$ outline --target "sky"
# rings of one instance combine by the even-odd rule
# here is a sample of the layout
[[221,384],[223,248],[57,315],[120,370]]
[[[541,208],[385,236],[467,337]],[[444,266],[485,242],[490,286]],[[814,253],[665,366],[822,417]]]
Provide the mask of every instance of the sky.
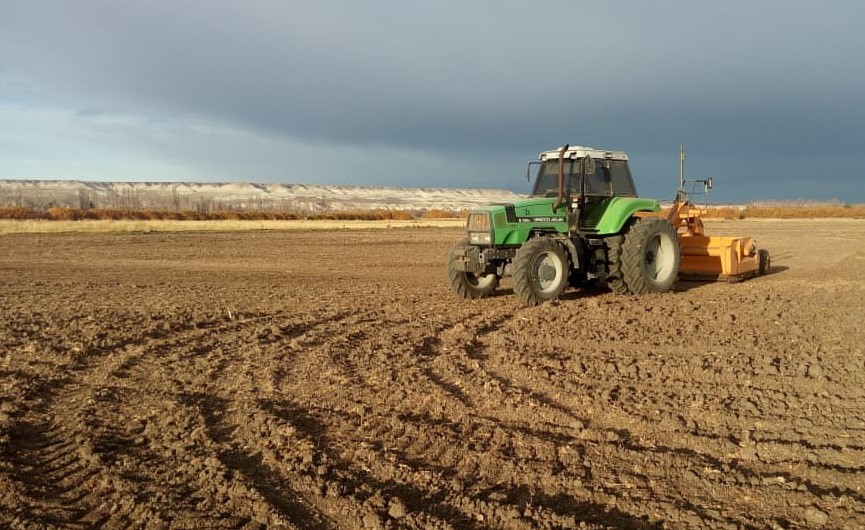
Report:
[[672,200],[678,183],[678,144],[686,145],[688,178],[714,177],[713,202],[787,199],[865,201],[862,169],[865,165],[865,1],[558,1],[386,0],[298,2],[287,0],[213,1],[169,0],[0,0],[0,177],[124,181],[174,181],[339,184],[373,186],[504,188],[526,193],[525,167],[538,153],[567,143],[627,151],[640,195]]

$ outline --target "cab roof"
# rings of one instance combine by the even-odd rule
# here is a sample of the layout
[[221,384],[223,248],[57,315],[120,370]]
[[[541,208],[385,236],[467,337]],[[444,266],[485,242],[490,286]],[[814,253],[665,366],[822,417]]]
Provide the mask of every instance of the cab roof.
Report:
[[[565,153],[565,157],[574,159],[589,156],[595,159],[603,159],[628,160],[628,155],[623,151],[619,151],[599,149],[591,147],[575,145],[571,145]],[[544,161],[548,159],[558,159],[561,147],[555,149],[542,152],[539,155],[539,160]]]

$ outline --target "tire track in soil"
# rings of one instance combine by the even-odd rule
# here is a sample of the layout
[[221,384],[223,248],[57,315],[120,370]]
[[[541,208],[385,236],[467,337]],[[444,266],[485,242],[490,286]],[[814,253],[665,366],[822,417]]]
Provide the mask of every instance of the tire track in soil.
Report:
[[[545,408],[555,410],[585,424],[587,431],[598,431],[600,436],[579,437],[582,443],[605,448],[612,442],[617,448],[612,454],[597,455],[599,460],[613,461],[607,467],[619,470],[619,474],[605,479],[611,483],[621,482],[621,470],[631,469],[636,461],[645,467],[645,454],[652,454],[661,456],[651,467],[661,470],[672,465],[665,462],[663,454],[685,461],[671,466],[695,469],[718,470],[722,485],[753,489],[757,486],[781,485],[786,489],[800,489],[806,491],[799,496],[799,504],[807,507],[812,496],[825,497],[846,497],[862,503],[862,494],[851,488],[821,486],[806,478],[768,466],[766,462],[747,463],[735,458],[721,458],[692,449],[703,445],[694,441],[695,434],[675,429],[671,437],[679,442],[672,446],[654,443],[647,444],[634,432],[616,425],[632,425],[634,415],[643,423],[651,423],[650,419],[642,414],[630,414],[625,405],[617,408],[626,414],[607,414],[607,425],[594,425],[585,418],[579,418],[549,396],[562,393],[562,388],[550,382],[548,377],[540,376],[533,369],[520,372],[525,382],[518,385],[491,371],[490,376],[500,381],[502,387],[516,387],[522,393],[540,402]],[[648,489],[642,498],[658,500],[667,497],[670,501],[669,507],[677,511],[684,510],[704,522],[713,521],[718,524],[736,524],[757,528],[761,526],[756,521],[772,518],[772,513],[755,513],[744,515],[735,511],[721,517],[712,514],[718,511],[709,507],[711,498],[705,499],[707,506],[701,506],[692,500],[682,501],[674,495],[665,496],[661,492]],[[649,476],[632,475],[626,482],[649,482]],[[709,434],[709,439],[729,441],[729,435]],[[727,480],[721,469],[737,476],[732,480]],[[611,495],[621,496],[621,492],[609,491]],[[613,389],[622,388],[613,380]],[[688,520],[689,514],[685,513],[680,520]],[[594,482],[599,482],[599,476],[592,476]],[[625,451],[634,455],[616,454]],[[625,497],[636,498],[632,492]],[[852,516],[860,512],[854,508]],[[662,476],[651,480],[663,480]],[[599,388],[607,385],[595,385]],[[762,495],[756,492],[752,496]]]
[[[699,427],[683,417],[679,421],[686,429],[673,429],[684,439],[711,439],[717,445],[731,453],[729,446],[733,443],[735,451],[755,445],[760,445],[759,461],[752,464],[769,470],[771,466],[802,464],[840,473],[839,475],[825,474],[823,480],[831,484],[844,483],[852,475],[861,471],[862,467],[831,463],[835,461],[864,461],[855,453],[861,453],[862,447],[855,444],[816,444],[809,440],[809,433],[801,431],[796,439],[772,438],[772,429],[766,423],[766,417],[772,417],[779,435],[789,434],[790,426],[801,424],[803,419],[810,423],[806,416],[790,415],[787,411],[799,411],[798,401],[803,400],[807,394],[791,389],[783,390],[766,385],[766,379],[735,386],[748,390],[748,398],[729,397],[718,402],[730,420],[726,423]],[[608,378],[608,385],[587,383],[586,387],[594,394],[609,396],[609,403],[631,416],[648,423],[657,422],[657,418],[648,413],[649,409],[680,410],[692,407],[680,394],[673,392],[651,393],[649,388],[637,388],[629,383],[628,374],[616,373]],[[703,396],[711,385],[719,385],[718,381],[707,383],[697,381],[688,386],[682,379],[664,379],[664,386],[687,390],[694,396]],[[844,416],[846,407],[833,405],[834,413]],[[813,483],[808,489],[813,492],[828,489]],[[846,493],[858,498],[857,492],[847,488]],[[801,454],[807,450],[811,457],[803,459]],[[758,425],[759,429],[741,427],[744,425]],[[704,414],[707,408],[703,405],[699,410]],[[626,395],[631,399],[620,399],[620,395]],[[847,429],[846,436],[850,436],[851,429]],[[817,455],[818,445],[822,452]]]
[[[350,528],[387,519],[388,509],[372,498],[373,485],[385,486],[329,449],[325,430],[306,408],[290,402],[254,402],[253,398],[242,401],[244,410],[228,414],[226,402],[215,402],[212,397],[201,395],[190,401],[199,403],[211,438],[231,447],[221,452],[220,459],[227,465],[246,475],[261,493],[287,517],[308,527],[321,528],[339,527]],[[405,501],[395,493],[390,498],[416,511],[421,509],[418,500],[426,494],[411,489]],[[436,507],[434,499],[429,504],[431,510],[451,519],[467,519]],[[424,522],[419,528],[431,523],[444,524],[435,520],[435,514],[415,514],[411,517],[416,520],[420,517]],[[267,447],[263,457],[245,452],[244,448],[263,444]],[[287,441],[280,430],[292,433]],[[286,491],[285,484],[296,484],[290,491]],[[281,440],[282,444],[271,444],[267,440]],[[292,453],[293,447],[301,447],[300,453]],[[304,509],[303,504],[314,508],[314,512]],[[405,490],[409,485],[403,485],[396,489]]]
[[186,399],[187,404],[198,408],[205,424],[207,434],[217,445],[216,456],[226,468],[243,477],[253,490],[257,492],[267,504],[267,509],[275,511],[293,525],[310,530],[330,530],[339,527],[336,522],[310,502],[312,490],[299,476],[290,476],[279,472],[267,464],[262,456],[242,449],[248,446],[248,440],[233,437],[242,426],[229,423],[225,418],[228,408],[227,402],[209,395],[189,395]]
[[[434,461],[445,469],[459,469],[469,476],[482,477],[487,489],[521,476],[512,491],[534,490],[543,475],[565,473],[564,481],[575,480],[579,482],[584,476],[581,470],[568,471],[557,454],[554,440],[560,442],[578,440],[555,426],[576,422],[581,425],[586,422],[531,391],[522,388],[514,397],[505,391],[514,388],[506,379],[490,372],[483,363],[489,356],[486,352],[486,337],[497,333],[504,324],[514,318],[509,308],[492,317],[466,319],[442,331],[443,340],[425,341],[422,348],[427,357],[445,358],[447,362],[441,363],[446,375],[440,375],[433,381],[437,383],[446,377],[455,382],[442,387],[447,394],[456,394],[465,409],[462,413],[471,417],[471,431],[476,434],[467,445],[464,425],[428,418],[421,424],[448,425],[450,433],[437,432],[437,438],[445,437],[445,446],[463,446],[463,450],[455,450],[462,457],[457,461],[442,461],[432,442],[419,446],[415,443],[402,447],[402,454],[415,465],[432,466]],[[519,507],[515,501],[509,508],[538,524],[557,519],[572,518],[576,513],[581,522],[605,526],[643,528],[653,526],[643,517],[633,516],[604,504],[584,501],[563,494],[556,497],[554,502],[532,503],[537,515],[525,510],[529,504],[523,500]],[[515,426],[495,411],[502,405],[538,410],[538,405],[567,413],[567,420],[559,423],[547,421],[548,430]],[[505,398],[490,406],[488,398],[476,390],[490,388],[505,392]],[[495,455],[497,472],[490,475],[490,462],[484,462],[484,455]],[[482,410],[490,411],[493,415],[479,416],[475,403],[486,403]],[[495,496],[499,501],[519,499],[520,495]],[[569,506],[580,511],[561,510],[562,506]],[[455,336],[447,337],[449,331],[456,331]],[[521,448],[533,448],[529,451],[519,452]],[[527,469],[526,462],[537,469]],[[379,439],[387,433],[378,433]],[[534,491],[530,496],[535,499]]]
[[[13,478],[22,485],[30,504],[16,511],[16,520],[89,527],[106,524],[123,527],[166,522],[156,509],[142,503],[140,498],[152,485],[157,492],[155,501],[167,501],[175,512],[171,518],[201,522],[202,514],[176,514],[177,509],[192,491],[181,491],[178,495],[162,492],[152,476],[165,448],[150,448],[143,428],[130,432],[130,417],[123,409],[140,412],[141,407],[136,398],[136,388],[146,377],[122,384],[137,367],[142,374],[142,360],[165,361],[154,354],[164,350],[166,344],[194,353],[199,342],[217,327],[222,332],[239,330],[269,316],[261,315],[225,323],[216,321],[195,323],[191,329],[155,330],[136,338],[101,347],[98,352],[79,357],[67,370],[67,376],[60,380],[38,382],[31,388],[30,395],[39,405],[14,424],[7,449],[15,466],[26,471],[15,474]],[[240,527],[251,518],[223,517],[218,524],[213,519],[207,526]],[[139,460],[139,466],[128,465],[127,459]],[[135,472],[143,465],[149,472]]]
[[[346,523],[343,513],[364,513],[359,508],[335,510],[319,500],[321,485],[311,484],[314,476],[293,472],[269,465],[281,459],[271,453],[268,464],[260,455],[243,450],[247,447],[259,446],[272,436],[272,432],[248,432],[243,421],[231,424],[224,419],[226,413],[225,400],[203,393],[191,396],[188,392],[180,400],[187,406],[196,409],[206,427],[207,435],[217,446],[216,453],[220,461],[227,469],[240,475],[244,480],[278,515],[300,527],[328,528],[337,527],[353,527],[356,522],[352,519]],[[269,348],[289,344],[299,344],[305,348],[325,345],[334,334],[331,325],[355,325],[359,322],[372,321],[368,318],[358,319],[348,318],[353,312],[337,312],[328,318],[318,319],[310,325],[273,325],[266,327],[264,333],[250,333]],[[246,417],[262,416],[262,408],[244,405]],[[227,364],[224,359],[207,359],[200,355],[191,357],[210,365],[215,360],[220,367]],[[236,391],[250,393],[254,387],[248,384],[234,390],[234,402],[248,403],[237,399]],[[239,337],[226,336],[222,330],[219,335],[220,342],[234,343]],[[150,368],[140,367],[145,372],[150,374]],[[311,460],[306,458],[303,464],[309,464]],[[269,517],[271,522],[280,518]],[[278,432],[273,438],[279,439]],[[280,328],[275,333],[273,327]],[[212,352],[218,348],[209,348]],[[265,511],[258,507],[258,512]]]
[[[457,528],[488,528],[478,520],[476,515],[461,509],[448,500],[447,489],[436,477],[423,471],[418,471],[394,461],[362,458],[367,453],[363,443],[359,448],[346,453],[344,440],[335,440],[332,436],[335,432],[327,428],[329,424],[325,419],[333,415],[333,410],[303,406],[289,402],[266,404],[275,414],[288,420],[305,436],[318,441],[318,451],[332,463],[325,474],[328,484],[337,483],[342,491],[348,492],[369,511],[364,519],[371,515],[383,522],[389,521],[402,527],[415,528],[448,527]],[[404,515],[394,516],[393,505],[403,506]],[[350,459],[344,458],[342,454],[350,454]]]
[[[441,504],[434,498],[425,504],[419,500],[440,494],[425,488],[420,489],[412,484],[413,480],[410,476],[404,479],[396,478],[406,474],[405,464],[389,462],[383,468],[384,478],[371,476],[372,469],[381,469],[382,465],[377,455],[372,458],[341,459],[336,469],[343,482],[362,484],[395,482],[402,489],[409,489],[410,493],[404,500],[398,495],[391,495],[391,503],[395,500],[411,512],[410,518],[414,521],[419,519],[427,522],[417,525],[424,528],[428,524],[455,524],[459,527],[464,527],[467,521],[474,521],[473,526],[480,524],[475,517],[460,513],[453,505]],[[368,447],[369,435],[358,438],[357,431],[352,427],[361,427],[364,432],[369,433],[370,425],[365,406],[356,407],[351,404],[342,403],[340,407],[331,408],[323,417],[332,420],[321,419],[322,423],[338,432],[341,450],[355,446]],[[361,367],[348,355],[337,346],[359,348],[359,344],[337,344],[326,342],[321,344],[325,357],[346,377],[341,381],[353,385],[364,379],[362,374],[366,367]],[[406,322],[398,321],[385,324],[390,329],[401,329],[396,333],[395,342],[412,350],[413,329],[403,333]],[[367,513],[367,517],[378,517],[383,520],[388,518],[386,507],[374,499],[365,499],[367,504],[371,503],[376,510],[374,514]],[[310,429],[311,421],[299,426],[321,443],[327,437],[323,428]],[[362,383],[360,390],[379,392],[385,390]],[[314,352],[306,350],[306,358],[321,361],[321,357]],[[312,404],[298,409],[299,405],[294,405],[293,417],[299,414],[298,410],[309,411]],[[382,322],[375,319],[366,319],[370,323],[382,328]],[[349,462],[363,462],[360,469]],[[380,345],[375,341],[360,341],[369,344]],[[366,333],[359,331],[357,336],[366,337]],[[419,348],[423,348],[425,339],[421,339]],[[423,477],[422,482],[430,481],[429,477]],[[345,438],[356,442],[346,444]],[[336,447],[330,452],[337,455]],[[326,367],[319,366],[320,371]],[[339,458],[333,455],[332,460]],[[421,474],[428,473],[424,469]]]
[[[11,476],[16,481],[23,485],[22,492],[25,496],[25,503],[15,508],[13,522],[18,525],[34,524],[38,526],[60,526],[72,524],[77,527],[102,526],[111,514],[101,514],[92,509],[92,504],[84,489],[104,470],[91,462],[89,458],[83,462],[81,449],[72,441],[67,441],[67,434],[54,431],[46,426],[23,423],[15,426],[13,430],[10,461],[21,469]],[[14,443],[15,439],[28,439],[26,448]]]
[[[566,510],[557,512],[552,502],[547,506],[535,506],[536,516],[526,515],[527,502],[518,503],[519,497],[526,497],[525,484],[513,500],[497,495],[488,499],[489,489],[507,478],[508,472],[496,473],[492,461],[503,457],[513,463],[524,455],[514,455],[512,445],[502,433],[498,420],[474,419],[470,429],[487,430],[487,438],[475,437],[473,442],[484,446],[468,447],[465,443],[467,425],[449,423],[428,415],[423,419],[422,428],[418,428],[418,416],[399,414],[383,418],[381,413],[368,420],[347,421],[343,416],[329,423],[338,431],[341,425],[360,425],[367,434],[369,450],[355,457],[366,468],[383,477],[408,473],[430,473],[442,484],[433,491],[447,491],[453,488],[452,480],[460,491],[466,486],[447,469],[459,469],[464,482],[477,481],[478,470],[493,471],[493,477],[484,477],[486,486],[469,494],[451,494],[438,501],[451,506],[474,506],[472,513],[495,526],[519,526],[515,519],[521,517],[538,523],[556,521],[564,528],[575,525],[574,515]],[[455,363],[455,371],[445,369],[440,374],[432,371],[448,365],[432,364],[443,354],[443,341],[459,347],[459,342],[447,337],[454,332],[458,335],[466,330],[477,329],[482,334],[493,333],[511,317],[510,310],[500,310],[498,316],[481,318],[474,315],[453,319],[435,325],[431,333],[417,337],[410,333],[400,341],[411,354],[409,370],[416,369],[431,382],[434,390],[449,397],[465,416],[474,415],[474,405],[467,399],[460,399],[460,386],[445,380],[459,381],[474,371],[460,362]],[[645,518],[632,516],[604,505],[572,499],[571,506],[579,507],[583,515],[582,522],[596,525],[641,528],[649,526]],[[472,350],[472,357],[482,355],[472,338],[447,357],[449,361],[458,359],[465,350]],[[520,444],[536,443],[549,444],[540,434],[529,440],[519,440]],[[352,438],[351,432],[341,432],[337,439]],[[564,496],[556,501],[562,505]]]
[[[677,421],[683,428],[675,428],[676,437],[710,439],[717,445],[744,445],[750,443],[761,444],[760,463],[768,465],[802,464],[802,453],[807,450],[811,457],[804,460],[810,465],[849,476],[862,471],[864,466],[851,466],[833,462],[863,462],[863,446],[854,444],[816,444],[809,440],[809,434],[801,431],[798,438],[781,439],[793,425],[801,424],[808,417],[788,414],[799,409],[798,401],[803,401],[807,394],[791,389],[771,388],[764,380],[746,383],[750,395],[747,399],[729,398],[718,402],[731,422],[707,427],[685,417],[689,409],[694,411],[693,398],[707,395],[709,388],[719,385],[718,381],[704,382],[694,374],[694,379],[666,378],[661,383],[675,391],[651,392],[651,388],[634,386],[632,372],[607,374],[605,383],[584,382],[586,394],[604,396],[610,404],[648,424],[660,419],[649,411],[660,409],[674,412],[663,419]],[[846,416],[845,409],[856,410],[842,405],[833,405],[833,411],[841,416]],[[778,431],[773,439],[772,429],[766,423],[766,417],[772,417]],[[656,367],[642,365],[640,369],[649,373],[664,373]],[[741,427],[747,424],[760,426],[759,432]],[[828,474],[829,483],[845,482]],[[583,376],[585,373],[565,372],[570,377]],[[849,437],[857,430],[847,428],[845,436]],[[706,407],[703,403],[698,412],[705,415]],[[686,388],[687,395],[679,393]]]
[[[416,487],[410,480],[400,480],[395,474],[405,475],[405,471],[392,466],[389,479],[379,478],[353,460],[344,459],[327,433],[325,423],[310,412],[310,408],[285,400],[277,402],[265,401],[247,405],[246,417],[251,409],[268,419],[255,423],[266,430],[264,437],[279,440],[278,428],[269,421],[275,419],[292,434],[290,443],[277,447],[266,447],[261,457],[243,452],[242,448],[261,438],[261,431],[250,431],[246,425],[229,419],[225,403],[215,404],[211,399],[203,411],[213,435],[232,447],[220,457],[229,465],[235,466],[251,479],[268,500],[292,520],[299,521],[304,528],[344,528],[375,527],[388,521],[407,528],[455,527],[464,528],[476,519],[441,502],[440,494]],[[470,524],[474,528],[485,528],[484,525]],[[292,491],[286,492],[286,484],[291,484]],[[402,512],[396,512],[394,506],[401,506]]]
[[[567,418],[563,421],[550,420],[551,424],[567,425],[575,423],[583,428],[590,424],[586,418],[578,417],[565,407],[546,396],[527,387],[522,388],[515,385],[505,377],[501,376],[478,364],[469,367],[457,357],[452,359],[457,369],[451,371],[459,376],[478,375],[488,383],[495,382],[499,389],[516,389],[518,395],[527,399],[531,408],[539,407],[556,411]],[[525,461],[531,461],[531,455],[514,455],[513,450],[514,445],[537,447],[549,442],[548,433],[533,439],[520,439],[520,434],[537,434],[525,428],[521,431],[512,432],[505,436],[506,441],[495,446],[485,448],[485,452],[493,452],[504,461],[511,461],[516,466]],[[588,513],[607,513],[606,519],[585,517],[583,522],[622,525],[624,520],[640,526],[649,524],[644,518],[627,515],[622,511],[610,516],[609,505],[590,502],[581,502],[582,511]],[[471,349],[470,358],[484,357],[484,337],[499,329],[499,324],[482,329],[478,336],[463,344],[457,349],[465,353]],[[604,435],[603,441],[619,437],[632,438],[631,434],[624,430],[607,429],[603,431]],[[477,389],[487,386],[478,383],[478,377],[474,377],[458,387]],[[427,455],[430,460],[436,460],[434,452],[431,456],[429,447],[420,447],[415,454]],[[526,469],[511,469],[502,474],[506,476],[517,476],[521,473],[525,474]],[[504,423],[501,417],[486,417],[493,425],[498,426]],[[467,396],[460,400],[467,408],[471,408],[471,398]],[[463,470],[466,466],[466,462],[447,465]],[[536,482],[530,478],[522,485],[525,487]],[[525,399],[518,400],[518,406],[526,407]],[[585,436],[581,434],[579,440],[585,443]],[[698,513],[704,519],[708,518],[706,513]],[[550,471],[546,466],[541,475]],[[560,461],[552,465],[563,467]],[[594,510],[589,510],[588,506],[593,506]],[[577,480],[584,476],[579,474]],[[509,319],[503,318],[500,323]],[[635,448],[641,451],[646,448]],[[570,504],[577,505],[575,500]],[[445,388],[449,393],[451,388]],[[557,474],[554,468],[552,474]],[[555,454],[554,448],[551,452]]]
[[[861,311],[850,285],[827,279],[816,288],[776,275],[738,287],[710,286],[657,298],[566,296],[562,302],[525,310],[504,296],[471,303],[447,298],[429,263],[353,274],[350,284],[333,282],[344,274],[309,253],[292,277],[302,282],[272,300],[250,300],[264,290],[285,287],[274,272],[259,278],[233,267],[218,295],[191,276],[184,293],[151,307],[187,308],[189,296],[260,310],[248,325],[198,318],[209,333],[184,340],[197,321],[152,331],[146,312],[124,313],[123,305],[104,299],[115,292],[115,274],[92,282],[79,277],[42,285],[6,285],[8,293],[27,292],[21,307],[48,307],[0,328],[25,355],[6,371],[13,408],[0,403],[0,423],[16,428],[0,465],[4,505],[15,510],[18,525],[84,527],[83,520],[121,527],[132,516],[173,526],[241,527],[314,520],[319,527],[481,528],[666,527],[805,527],[828,516],[826,527],[858,527],[865,518],[865,506],[856,479],[863,465],[861,387],[862,351],[857,341]],[[109,325],[97,342],[129,337],[97,351],[118,359],[79,362],[80,353],[63,357],[64,344],[37,329],[56,315],[70,323],[94,305]],[[325,259],[350,254],[352,263],[379,264],[380,248],[371,244],[367,254],[335,241]],[[70,311],[59,310],[51,288],[70,289],[88,301]],[[224,236],[177,236],[185,244],[222,244]],[[61,489],[47,491],[48,481],[30,475],[53,467]],[[142,272],[142,287],[153,279],[172,286],[160,270]],[[698,314],[705,318],[700,327],[677,321],[675,315]],[[261,252],[251,235],[235,241],[251,254]],[[127,291],[152,301],[161,293],[136,287]],[[314,250],[326,235],[308,235],[301,240]],[[130,328],[143,321],[151,342]],[[407,237],[393,233],[382,237],[393,245]],[[98,494],[117,507],[94,507]],[[72,498],[82,493],[81,512],[73,512]],[[437,244],[447,237],[418,232]],[[27,454],[27,436],[41,441]],[[70,395],[76,401],[64,407],[59,396]],[[293,263],[294,250],[277,255]],[[151,499],[171,507],[161,512]]]
[[[390,494],[391,499],[411,512],[410,520],[415,521],[419,520],[426,521],[416,527],[425,527],[429,524],[443,525],[454,524],[461,528],[470,521],[478,522],[475,518],[445,504],[439,506],[436,497],[422,503],[422,499],[438,495],[433,491],[417,488],[409,477],[395,481],[394,477],[407,474],[405,465],[392,462],[385,463],[384,478],[374,477],[372,469],[380,468],[381,464],[377,457],[370,459],[360,459],[361,469],[355,465],[356,457],[350,460],[338,457],[338,451],[335,447],[324,452],[330,460],[339,462],[334,471],[343,483],[360,485],[365,483],[364,489],[368,489],[368,484],[392,484],[386,490],[408,491],[406,495]],[[340,434],[334,438],[342,442],[342,452],[354,445],[368,447],[378,443],[368,444],[369,436],[358,437],[358,431],[369,433],[377,415],[367,416],[371,407],[349,400],[344,400],[321,417],[331,419],[329,426],[324,419],[313,421],[310,411],[313,404],[303,407],[296,403],[289,406],[295,417],[299,415],[308,418],[296,425],[298,429],[307,433],[308,437],[328,446],[328,433],[335,432]],[[366,331],[356,331],[345,340],[331,340],[317,343],[321,352],[306,351],[306,358],[317,364],[324,358],[338,370],[342,377],[339,382],[349,386],[341,390],[348,395],[362,395],[366,393],[387,391],[384,387],[369,383],[373,378],[365,378],[367,366],[362,366],[352,359],[352,350],[367,350],[380,346],[381,338],[369,340]],[[431,342],[424,336],[418,344],[413,341],[415,330],[410,325],[408,333],[403,331],[409,321],[391,316],[384,322],[378,318],[364,318],[358,322],[374,325],[379,329],[397,330],[390,339],[412,352],[423,351]],[[371,504],[374,510],[366,513],[366,517],[388,519],[387,508],[380,499],[365,499],[365,504]],[[440,330],[448,325],[429,324]],[[326,366],[317,366],[319,370],[326,370]],[[354,442],[345,444],[346,438]],[[320,420],[319,427],[312,427]],[[308,370],[300,370],[301,375]]]
[[[564,405],[537,388],[541,385],[529,384],[523,386],[492,372],[492,376],[500,380],[504,388],[513,388],[541,406],[556,411],[565,417],[582,425],[576,432],[571,432],[569,442],[579,446],[584,471],[577,476],[582,478],[592,504],[598,506],[624,506],[634,519],[647,516],[642,514],[654,503],[654,514],[668,514],[662,518],[681,519],[696,515],[700,520],[723,524],[730,521],[711,515],[706,509],[690,501],[686,503],[679,502],[675,496],[659,490],[652,485],[653,481],[665,477],[651,477],[643,472],[644,467],[664,469],[678,466],[666,462],[656,455],[670,455],[678,458],[700,456],[697,452],[676,449],[645,441],[638,435],[626,428],[618,427],[618,422],[609,425],[577,415]],[[568,420],[552,423],[567,425]],[[748,527],[747,521],[737,521]],[[693,466],[686,459],[687,468]],[[559,483],[560,487],[566,487],[565,483]]]
[[[586,477],[586,469],[581,461],[584,456],[579,449],[584,438],[583,430],[588,421],[547,397],[527,388],[518,388],[507,379],[489,369],[488,341],[496,336],[505,323],[514,320],[514,316],[509,312],[491,324],[472,326],[476,330],[456,340],[449,349],[452,353],[442,352],[454,368],[453,373],[465,380],[459,387],[474,390],[475,396],[467,399],[486,404],[482,409],[490,415],[473,417],[484,428],[492,430],[492,434],[477,451],[495,454],[499,463],[506,463],[500,477],[490,477],[489,486],[495,486],[508,481],[508,477],[520,477],[510,491],[530,490],[535,513],[527,515],[525,509],[528,504],[524,500],[520,510],[526,519],[541,525],[557,516],[574,517],[581,523],[630,528],[645,528],[655,526],[644,516],[630,514],[611,506],[609,502],[597,502],[575,497],[569,483],[581,484]],[[548,487],[553,483],[558,483],[563,491],[570,492],[546,496],[538,494],[536,485],[542,483]],[[530,427],[523,422],[509,421],[510,415],[521,417],[524,410],[527,417],[536,416],[540,427]],[[491,403],[485,395],[492,388],[502,396]],[[558,449],[562,445],[576,453],[569,458]],[[463,469],[473,464],[461,462],[450,466]],[[474,462],[475,469],[484,467],[484,463]],[[557,477],[552,483],[548,476]],[[519,495],[506,495],[510,499]],[[502,414],[504,408],[509,414]]]
[[[645,517],[628,513],[606,503],[591,501],[573,494],[563,493],[548,496],[540,492],[540,485],[551,487],[554,482],[541,478],[550,473],[557,474],[564,490],[569,483],[580,484],[585,476],[577,465],[557,459],[558,455],[546,448],[554,441],[563,444],[578,442],[582,440],[557,431],[552,425],[548,431],[504,422],[497,418],[475,416],[471,423],[449,423],[438,418],[406,416],[398,418],[406,425],[401,433],[415,440],[400,445],[400,436],[385,454],[365,459],[365,466],[381,469],[384,460],[393,460],[398,468],[431,473],[438,478],[437,490],[461,492],[447,495],[440,501],[455,506],[472,506],[471,513],[479,514],[494,527],[541,527],[552,524],[557,528],[572,528],[585,524],[607,528],[660,528]],[[392,437],[392,427],[370,433],[372,438],[385,441]],[[529,442],[536,445],[532,451],[524,453],[515,452],[514,447],[526,447]],[[520,473],[520,479],[512,479],[514,470]],[[467,429],[473,431],[475,436],[466,436]]]
[[[195,484],[197,472],[208,476],[208,482],[200,485],[202,498],[214,498],[231,507],[231,512],[245,514],[244,520],[305,528],[333,528],[332,522],[313,508],[305,509],[311,499],[282,477],[272,477],[267,471],[267,467],[256,454],[242,451],[231,440],[229,434],[232,430],[217,422],[222,408],[220,394],[249,393],[254,386],[224,389],[218,388],[190,388],[190,381],[170,380],[174,387],[172,398],[187,418],[188,429],[204,438],[198,446],[206,446],[207,452],[197,458],[198,463],[182,482]],[[245,352],[242,359],[238,354],[226,354],[232,344],[271,345],[301,339],[308,339],[315,331],[329,323],[339,322],[350,315],[351,311],[337,311],[320,317],[311,323],[304,321],[284,324],[276,317],[268,315],[249,323],[262,325],[243,326],[229,331],[222,329],[210,339],[205,348],[197,344],[190,352],[174,351],[167,361],[180,365],[179,373],[206,371],[214,378],[230,367],[237,368],[256,354],[255,350]],[[165,365],[166,358],[151,366],[139,366],[137,372],[146,376]],[[248,443],[261,443],[261,439],[257,438]]]
[[[97,443],[86,439],[89,426],[80,421],[80,416],[72,405],[80,403],[75,394],[81,394],[82,383],[77,377],[98,363],[92,356],[80,357],[65,367],[67,375],[60,378],[32,382],[25,401],[33,404],[31,411],[20,411],[20,417],[13,424],[6,449],[12,462],[25,471],[13,474],[13,479],[22,484],[22,489],[28,497],[28,505],[16,510],[16,519],[26,521],[30,519],[46,522],[44,512],[56,514],[56,521],[84,525],[106,521],[105,512],[114,512],[109,515],[130,526],[132,522],[130,517],[131,496],[121,496],[120,503],[106,508],[99,496],[92,493],[95,488],[90,478],[109,472],[96,451]],[[145,340],[138,339],[114,345],[120,350],[131,348]],[[110,347],[105,356],[110,358]],[[144,520],[148,514],[140,514]],[[121,483],[123,478],[115,477]]]
[[[325,418],[330,418],[335,412],[328,409],[315,409],[289,402],[265,404],[278,416],[288,419],[304,436],[317,441],[317,457],[330,463],[322,477],[327,491],[334,488],[353,499],[356,506],[361,506],[366,512],[357,518],[368,526],[385,523],[405,528],[500,528],[502,520],[496,516],[494,507],[484,509],[481,502],[453,493],[455,488],[442,477],[425,469],[415,469],[395,459],[382,459],[374,451],[372,458],[368,458],[370,445],[359,444],[359,448],[352,450],[350,459],[343,458],[345,441],[332,439]],[[394,512],[394,506],[400,506],[399,512]],[[357,527],[356,523],[345,527]]]

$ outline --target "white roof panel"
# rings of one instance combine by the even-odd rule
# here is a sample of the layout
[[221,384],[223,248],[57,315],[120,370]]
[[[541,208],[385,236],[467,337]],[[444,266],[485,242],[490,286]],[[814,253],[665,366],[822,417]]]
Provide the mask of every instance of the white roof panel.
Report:
[[[609,150],[599,149],[591,147],[575,145],[570,145],[565,155],[568,158],[582,158],[588,156],[597,159],[605,159],[628,160],[628,155],[623,151]],[[539,159],[543,161],[547,159],[558,159],[561,147],[556,149],[546,151],[539,153]]]

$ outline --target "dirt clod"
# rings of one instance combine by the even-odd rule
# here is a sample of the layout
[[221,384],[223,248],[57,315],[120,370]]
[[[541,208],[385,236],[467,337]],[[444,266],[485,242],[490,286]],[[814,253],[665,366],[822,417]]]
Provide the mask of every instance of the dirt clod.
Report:
[[810,528],[822,528],[829,522],[829,515],[816,507],[812,506],[805,509],[805,520]]
[[398,499],[394,499],[389,502],[388,508],[388,515],[395,519],[399,519],[404,517],[407,515],[407,511],[406,507],[404,503]]

